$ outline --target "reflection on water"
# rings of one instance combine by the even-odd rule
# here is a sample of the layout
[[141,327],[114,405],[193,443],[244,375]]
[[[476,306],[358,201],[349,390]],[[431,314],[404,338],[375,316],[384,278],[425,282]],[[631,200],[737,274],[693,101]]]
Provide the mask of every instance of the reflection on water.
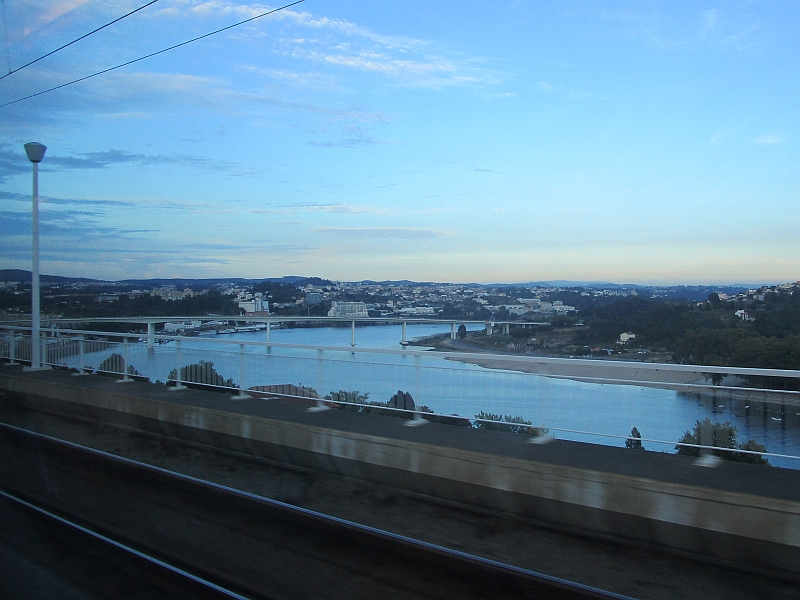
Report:
[[[509,371],[494,370],[433,357],[300,349],[243,347],[218,344],[202,337],[183,342],[179,361],[174,342],[149,351],[142,343],[128,346],[128,362],[150,379],[165,381],[170,369],[203,360],[212,361],[219,373],[247,386],[293,383],[315,388],[322,395],[334,390],[369,392],[371,400],[386,401],[399,390],[410,392],[417,403],[425,405],[437,412],[471,417],[482,411],[521,416],[541,426],[626,436],[635,425],[644,437],[675,442],[699,420],[730,421],[737,429],[740,443],[752,438],[774,453],[800,455],[800,407],[727,398],[720,395],[688,393],[634,386],[587,383]],[[350,347],[351,328],[325,328],[273,330],[272,342],[281,343]],[[357,327],[356,341],[359,347],[400,349],[401,327],[395,326]],[[451,331],[447,325],[408,325],[409,340]],[[622,446],[625,439],[589,437],[583,434],[553,431],[555,437]],[[229,340],[266,341],[265,331],[224,336]],[[771,464],[800,469],[799,460],[770,458]],[[95,365],[110,354],[111,350],[85,357],[87,364]],[[673,452],[674,446],[645,442],[646,449]],[[76,356],[68,364],[77,367]]]

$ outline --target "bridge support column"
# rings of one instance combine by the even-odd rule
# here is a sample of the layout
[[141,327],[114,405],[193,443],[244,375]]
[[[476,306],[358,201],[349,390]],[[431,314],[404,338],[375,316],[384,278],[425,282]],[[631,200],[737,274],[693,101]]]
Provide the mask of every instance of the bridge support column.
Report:
[[147,322],[147,348],[150,349],[154,347],[155,337],[155,323],[151,322]]
[[455,340],[457,335],[456,332],[456,325],[455,323],[451,323],[450,340]]
[[406,348],[408,344],[407,337],[407,324],[404,320],[402,323],[401,345],[404,349]]
[[356,346],[355,337],[355,320],[351,321],[351,347],[355,347]]
[[485,332],[487,336],[491,336],[493,331],[493,323],[491,322],[486,322],[485,327]]
[[267,321],[266,326],[267,324],[266,331],[266,340],[269,344],[271,341],[271,322]]
[[509,323],[505,323],[503,326],[503,332],[505,335],[509,335],[510,331],[510,325]]

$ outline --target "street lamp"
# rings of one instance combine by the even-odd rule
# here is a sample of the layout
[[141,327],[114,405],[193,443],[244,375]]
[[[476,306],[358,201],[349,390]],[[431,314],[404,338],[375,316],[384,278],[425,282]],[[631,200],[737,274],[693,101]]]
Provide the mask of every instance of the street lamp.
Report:
[[32,219],[32,285],[31,289],[32,299],[32,305],[31,320],[32,324],[31,339],[31,370],[37,370],[42,368],[42,362],[40,336],[40,293],[39,270],[39,225],[38,204],[39,200],[38,185],[38,164],[44,157],[47,147],[37,142],[29,142],[24,145],[26,153],[33,166]]

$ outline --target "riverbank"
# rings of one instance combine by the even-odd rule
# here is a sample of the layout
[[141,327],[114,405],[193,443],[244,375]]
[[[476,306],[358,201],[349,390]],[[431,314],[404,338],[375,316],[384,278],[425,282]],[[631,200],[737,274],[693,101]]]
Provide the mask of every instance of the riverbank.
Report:
[[[635,386],[671,390],[683,393],[692,393],[730,399],[800,406],[800,393],[794,392],[790,393],[742,389],[744,383],[739,378],[731,376],[725,378],[721,386],[712,386],[710,381],[702,371],[689,371],[653,368],[654,360],[640,361],[626,357],[594,357],[588,361],[582,357],[580,361],[553,361],[551,356],[531,354],[503,353],[480,347],[459,339],[451,340],[448,335],[440,335],[418,340],[411,345],[429,347],[441,352],[468,352],[474,355],[463,359],[453,356],[446,359],[491,369],[523,372],[547,377],[592,383]],[[474,357],[476,354],[487,353],[487,358]]]

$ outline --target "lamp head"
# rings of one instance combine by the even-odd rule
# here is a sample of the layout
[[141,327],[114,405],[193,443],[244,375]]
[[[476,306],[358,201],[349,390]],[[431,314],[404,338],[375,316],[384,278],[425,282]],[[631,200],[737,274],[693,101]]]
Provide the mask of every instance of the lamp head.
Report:
[[42,161],[46,151],[46,146],[37,142],[30,142],[23,145],[30,161],[34,163],[38,163]]

